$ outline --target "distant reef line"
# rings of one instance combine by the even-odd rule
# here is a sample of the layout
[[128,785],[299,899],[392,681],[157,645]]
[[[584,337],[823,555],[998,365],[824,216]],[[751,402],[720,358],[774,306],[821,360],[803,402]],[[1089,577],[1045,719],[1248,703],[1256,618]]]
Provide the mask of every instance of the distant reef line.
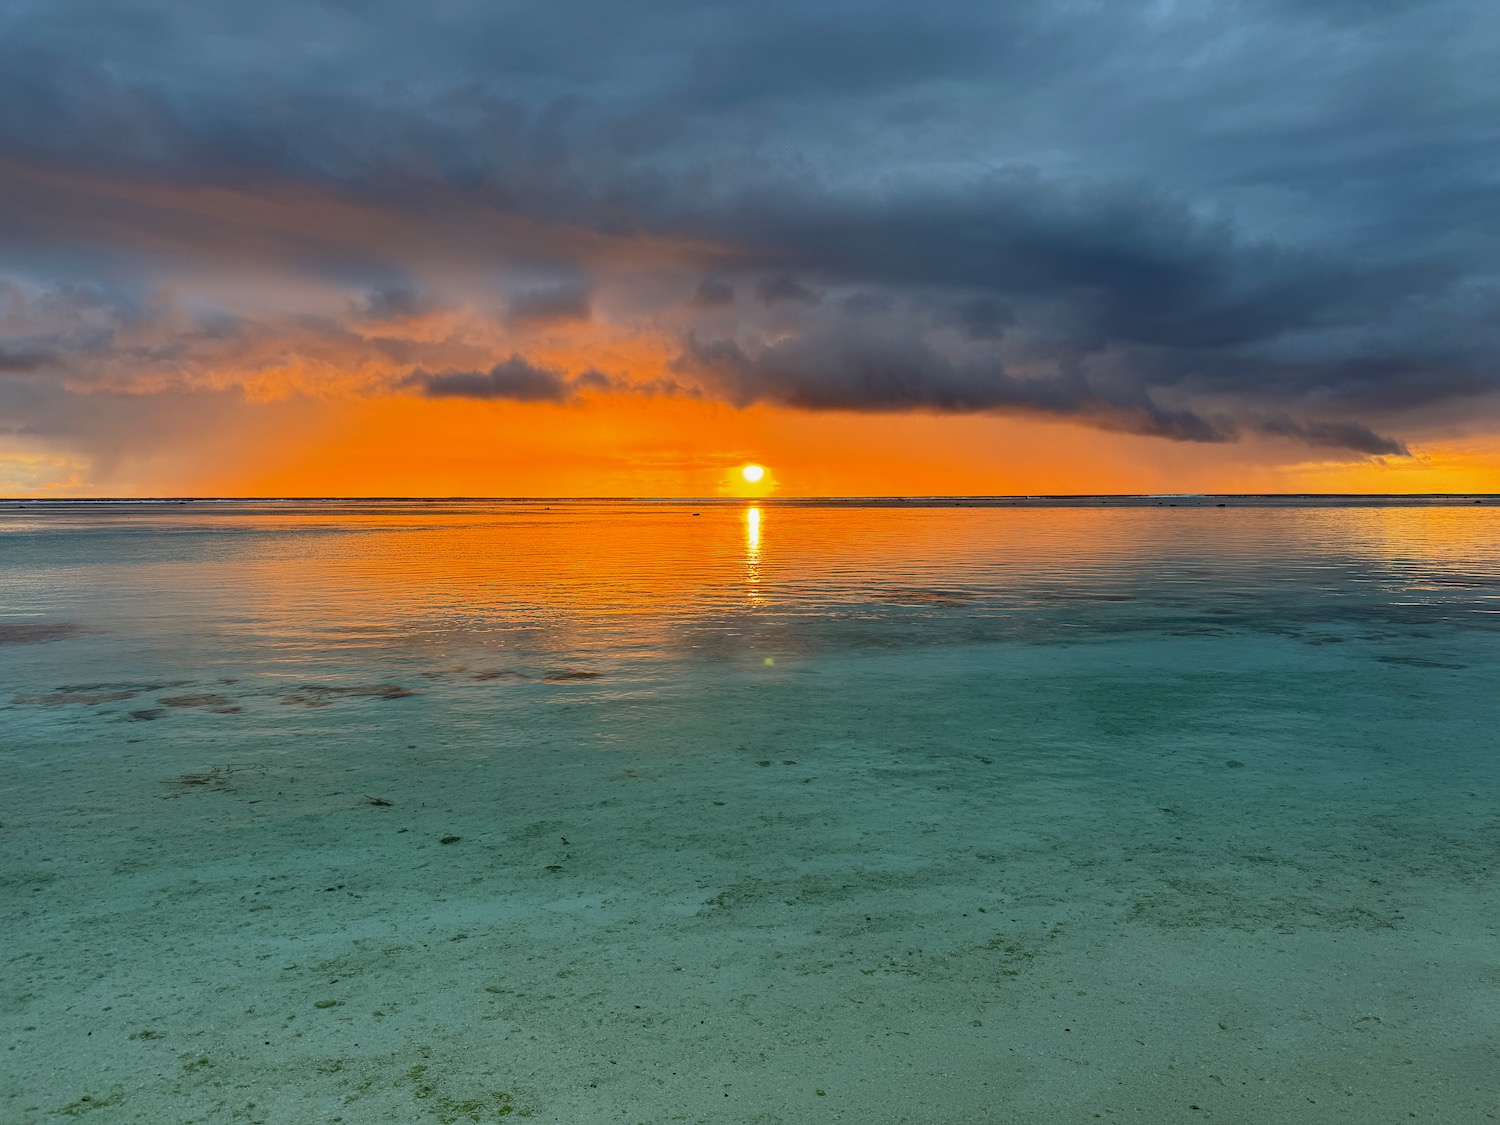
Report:
[[63,511],[89,508],[148,509],[190,507],[266,511],[314,508],[331,511],[396,510],[498,506],[548,509],[553,506],[608,505],[853,508],[1038,507],[1426,507],[1500,503],[1500,493],[1426,493],[1394,494],[1360,493],[1157,493],[1149,494],[1066,494],[910,496],[744,497],[122,497],[0,497],[0,511]]

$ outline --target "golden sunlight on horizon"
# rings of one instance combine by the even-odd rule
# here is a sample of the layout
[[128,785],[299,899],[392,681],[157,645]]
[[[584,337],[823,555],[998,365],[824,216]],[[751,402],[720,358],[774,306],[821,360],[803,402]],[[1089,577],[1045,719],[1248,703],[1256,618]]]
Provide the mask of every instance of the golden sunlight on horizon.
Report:
[[1462,443],[1416,444],[1412,459],[1309,460],[1298,446],[1264,440],[1206,446],[1100,431],[1065,422],[990,415],[815,413],[761,406],[740,409],[710,401],[609,396],[561,405],[381,397],[319,400],[295,397],[260,403],[206,395],[184,405],[196,424],[154,444],[149,455],[90,457],[83,449],[43,447],[32,439],[0,445],[0,492],[13,496],[359,496],[714,497],[749,500],[783,497],[1142,493],[1154,492],[1353,493],[1500,492],[1500,436],[1473,435]]
[[[203,447],[197,472],[186,473],[201,494],[241,495],[604,496],[726,497],[751,500],[779,496],[1079,494],[1168,492],[1500,492],[1500,437],[1471,439],[1463,448],[1431,446],[1411,460],[1308,461],[1294,445],[1262,441],[1206,446],[1100,431],[1071,423],[989,415],[814,413],[762,406],[743,409],[702,401],[623,400],[562,406],[373,399],[346,409],[327,406],[312,435],[305,417],[294,441],[279,443],[263,429]],[[134,492],[164,494],[170,491],[146,479]],[[750,464],[765,470],[754,483],[743,472]]]

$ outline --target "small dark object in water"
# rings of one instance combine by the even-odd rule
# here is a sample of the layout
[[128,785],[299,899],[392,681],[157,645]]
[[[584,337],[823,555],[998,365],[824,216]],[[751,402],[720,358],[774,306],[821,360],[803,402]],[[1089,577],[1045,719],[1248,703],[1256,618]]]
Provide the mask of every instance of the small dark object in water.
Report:
[[444,845],[449,845],[460,841],[462,837],[458,835],[448,835],[441,838],[440,843]]
[[1225,762],[1226,768],[1235,769],[1242,768],[1244,767],[1244,763],[1238,760],[1230,759]]
[[394,802],[383,797],[365,794],[364,797],[365,802],[373,806],[386,807],[393,806]]
[[555,671],[546,674],[543,679],[549,683],[589,680],[600,678],[602,673],[591,671]]
[[155,720],[163,716],[166,712],[161,708],[147,708],[130,712],[130,718],[135,721],[150,721]]

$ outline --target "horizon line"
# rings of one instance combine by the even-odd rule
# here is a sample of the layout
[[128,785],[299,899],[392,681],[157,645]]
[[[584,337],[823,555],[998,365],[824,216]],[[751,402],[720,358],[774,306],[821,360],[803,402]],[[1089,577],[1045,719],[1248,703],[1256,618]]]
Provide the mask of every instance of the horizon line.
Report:
[[724,496],[628,496],[624,495],[512,496],[474,495],[172,495],[138,496],[99,495],[87,496],[0,496],[2,504],[149,503],[317,503],[340,502],[387,503],[678,503],[708,504],[847,503],[994,502],[1104,500],[1193,500],[1264,499],[1393,500],[1500,499],[1500,492],[1463,491],[1457,492],[1115,492],[1045,493],[887,494]]

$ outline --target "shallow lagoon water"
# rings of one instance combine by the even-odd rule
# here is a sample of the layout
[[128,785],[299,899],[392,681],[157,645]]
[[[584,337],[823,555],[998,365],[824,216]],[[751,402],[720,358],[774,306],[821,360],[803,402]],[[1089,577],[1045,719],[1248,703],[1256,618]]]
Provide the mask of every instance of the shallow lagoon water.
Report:
[[1374,506],[1186,501],[1119,506],[514,503],[55,505],[0,511],[0,924],[2,928],[0,1119],[174,1122],[701,1122],[1481,1122],[1500,1115],[1500,754],[1500,514],[1492,502]]

